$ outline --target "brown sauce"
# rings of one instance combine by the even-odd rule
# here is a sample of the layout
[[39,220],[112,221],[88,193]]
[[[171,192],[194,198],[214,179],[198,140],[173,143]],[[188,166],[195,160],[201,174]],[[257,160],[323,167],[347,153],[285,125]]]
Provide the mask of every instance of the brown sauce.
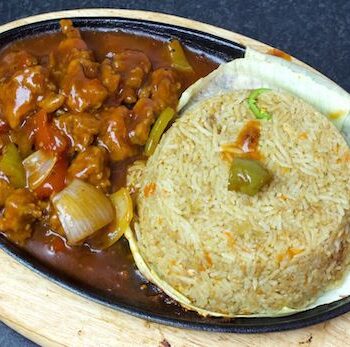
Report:
[[249,120],[240,131],[237,138],[234,142],[222,145],[221,151],[221,155],[224,160],[231,162],[234,157],[249,158],[258,160],[262,159],[262,155],[259,151],[260,127],[260,121],[256,120]]
[[[156,287],[149,285],[136,269],[127,241],[123,238],[107,250],[99,252],[92,252],[87,246],[69,247],[65,245],[63,240],[48,230],[38,226],[33,235],[24,246],[25,250],[56,271],[65,275],[74,280],[91,287],[105,292],[123,302],[143,308],[152,307],[153,311],[163,312],[171,301],[162,295]],[[97,60],[101,61],[107,53],[121,51],[125,49],[141,50],[150,58],[153,68],[169,65],[169,57],[166,43],[147,37],[136,36],[124,33],[100,32],[83,32],[82,36],[89,48],[93,50]],[[0,58],[9,52],[23,49],[37,56],[44,66],[49,52],[56,48],[64,36],[60,33],[44,34],[38,37],[28,38],[15,42],[7,46],[0,51]],[[217,67],[217,63],[213,62],[202,56],[187,50],[186,55],[194,70],[194,74],[180,73],[181,86],[183,90],[200,78],[206,75]],[[112,182],[113,192],[125,184],[126,169],[132,160],[114,164],[112,172]],[[173,303],[170,310],[177,312],[182,310]]]
[[240,132],[237,139],[235,143],[236,147],[242,150],[243,156],[247,156],[253,159],[260,159],[260,154],[258,150],[260,135],[260,122],[256,120],[249,120],[245,125]]
[[292,57],[287,53],[283,51],[276,48],[270,48],[272,49],[268,50],[268,54],[273,55],[277,57],[281,58],[287,61],[292,61]]

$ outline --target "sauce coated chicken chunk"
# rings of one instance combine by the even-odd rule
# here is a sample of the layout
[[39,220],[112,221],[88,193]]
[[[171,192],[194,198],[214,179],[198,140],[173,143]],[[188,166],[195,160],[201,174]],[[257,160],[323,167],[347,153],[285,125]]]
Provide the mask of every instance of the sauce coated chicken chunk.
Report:
[[[88,229],[89,236],[100,235],[106,244],[112,244],[103,231],[116,225],[115,214],[122,204],[117,200],[128,196],[125,192],[115,199],[113,191],[125,186],[126,167],[137,159],[145,158],[145,149],[150,138],[152,128],[164,110],[171,108],[172,114],[175,113],[181,92],[205,73],[195,74],[194,69],[176,69],[180,65],[173,62],[166,43],[149,38],[120,33],[86,33],[75,27],[70,20],[62,20],[60,33],[31,38],[16,42],[0,51],[0,232],[15,242],[22,243],[40,230],[50,230],[49,235],[57,235],[77,245],[89,240],[85,235]],[[75,201],[82,201],[73,207],[65,206]],[[104,208],[99,215],[98,210],[103,204]]]
[[36,109],[39,101],[43,99],[46,92],[50,91],[50,87],[53,88],[55,87],[49,83],[48,76],[48,71],[44,68],[40,66],[35,66],[31,67],[27,67],[14,73],[8,82],[2,84],[0,90],[0,96],[4,118],[13,130],[20,125],[24,118]]
[[109,152],[110,156],[113,161],[120,161],[137,154],[137,148],[132,145],[129,139],[129,135],[127,126],[128,120],[129,122],[131,112],[127,107],[123,106],[108,108],[103,111],[101,115],[101,127],[99,137],[99,143],[106,148]]
[[94,142],[95,138],[99,133],[100,125],[100,120],[92,114],[81,112],[83,113],[65,113],[54,119],[56,126],[69,138],[71,146],[71,151],[81,151],[85,150],[88,146]]
[[77,155],[73,160],[68,170],[67,177],[68,181],[72,181],[74,178],[78,178],[88,182],[100,189],[107,192],[111,185],[109,179],[110,175],[110,171],[107,152],[105,149],[97,146],[90,146],[85,150]]
[[0,220],[0,230],[2,230],[9,235],[11,239],[17,242],[22,243],[31,236],[33,229],[32,224],[42,216],[42,208],[39,201],[32,192],[26,189],[17,189],[8,196],[6,200],[2,218]]

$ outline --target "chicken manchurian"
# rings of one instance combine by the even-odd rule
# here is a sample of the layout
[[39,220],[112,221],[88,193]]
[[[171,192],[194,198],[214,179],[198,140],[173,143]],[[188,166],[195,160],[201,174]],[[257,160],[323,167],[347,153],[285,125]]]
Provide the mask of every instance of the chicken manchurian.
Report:
[[[111,33],[87,33],[75,28],[70,20],[60,20],[61,32],[27,39],[14,43],[0,51],[0,172],[0,232],[16,243],[24,245],[39,226],[64,241],[65,248],[85,244],[103,249],[114,243],[122,234],[121,226],[131,219],[130,197],[123,187],[123,178],[127,164],[151,154],[155,139],[159,140],[161,133],[152,134],[151,130],[157,121],[164,122],[165,116],[174,115],[181,92],[189,85],[213,69],[214,64],[208,64],[205,59],[183,49],[177,40],[162,42],[154,39],[123,34],[114,37]],[[198,67],[193,66],[197,61]]]

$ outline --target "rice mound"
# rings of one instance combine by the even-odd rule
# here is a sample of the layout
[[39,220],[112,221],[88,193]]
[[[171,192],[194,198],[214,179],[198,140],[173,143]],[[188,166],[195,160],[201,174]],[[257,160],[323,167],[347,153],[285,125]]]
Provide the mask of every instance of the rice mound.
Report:
[[350,237],[350,149],[333,124],[304,101],[285,93],[273,91],[262,94],[259,98],[259,106],[272,114],[272,121],[260,120],[261,135],[259,145],[263,163],[273,175],[272,183],[253,197],[228,190],[229,163],[221,158],[221,145],[234,142],[248,120],[255,119],[245,102],[250,91],[236,91],[231,93],[214,97],[191,107],[179,118],[163,137],[155,152],[141,170],[130,168],[128,182],[136,191],[137,218],[134,228],[138,250],[148,267],[164,281],[187,298],[192,306],[228,316],[277,313],[286,308],[298,309],[307,306],[326,290],[337,285],[348,269]]

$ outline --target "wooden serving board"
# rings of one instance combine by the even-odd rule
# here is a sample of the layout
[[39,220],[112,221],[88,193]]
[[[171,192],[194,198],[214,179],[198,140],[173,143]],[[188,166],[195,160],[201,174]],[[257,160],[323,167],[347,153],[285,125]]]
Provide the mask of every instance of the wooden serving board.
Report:
[[[247,335],[215,333],[179,329],[153,323],[113,310],[80,297],[42,277],[20,264],[4,252],[0,251],[0,319],[6,324],[33,341],[41,345],[50,346],[176,346],[290,346],[345,346],[350,344],[350,313],[327,322],[303,329],[278,333]],[[174,16],[151,12],[108,9],[84,9],[51,13],[30,17],[6,24],[0,27],[0,33],[25,24],[52,19],[76,17],[121,17],[142,19],[173,24],[206,32],[222,37],[265,52],[272,48],[257,41],[229,31],[206,24]]]

